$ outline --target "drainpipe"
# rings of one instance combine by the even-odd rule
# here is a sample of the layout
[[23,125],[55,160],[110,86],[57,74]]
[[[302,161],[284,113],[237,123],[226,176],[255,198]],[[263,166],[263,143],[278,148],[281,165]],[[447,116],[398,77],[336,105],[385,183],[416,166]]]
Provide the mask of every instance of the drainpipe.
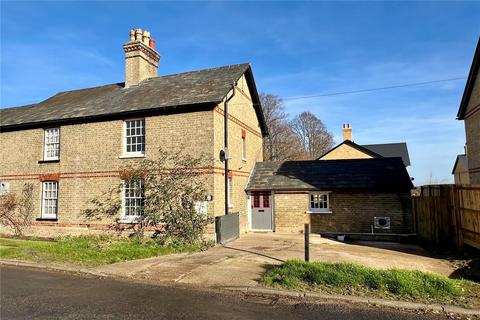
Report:
[[235,82],[232,85],[232,95],[224,101],[224,152],[225,156],[224,163],[225,161],[224,173],[224,177],[225,205],[225,214],[227,215],[229,212],[229,205],[228,196],[229,198],[228,189],[228,178],[229,168],[228,164],[230,155],[229,156],[228,143],[228,103],[235,95]]

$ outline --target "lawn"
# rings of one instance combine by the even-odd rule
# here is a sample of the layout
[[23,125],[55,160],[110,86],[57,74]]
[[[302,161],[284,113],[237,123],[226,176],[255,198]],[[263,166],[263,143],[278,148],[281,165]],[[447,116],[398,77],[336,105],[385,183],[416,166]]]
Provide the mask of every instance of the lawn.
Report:
[[80,237],[66,237],[52,241],[30,240],[7,238],[0,238],[0,258],[30,261],[63,263],[87,266],[95,266],[130,260],[159,256],[174,253],[198,251],[209,246],[203,243],[195,244],[185,244],[173,243],[169,245],[160,245],[155,241],[151,239],[125,238],[106,236],[84,236]]
[[297,260],[290,260],[279,266],[274,267],[266,272],[263,278],[265,286],[305,291],[316,291],[328,293],[363,296],[368,296],[415,301],[446,303],[472,307],[480,307],[480,285],[466,280],[457,280],[436,274],[418,271],[396,269],[380,270],[349,263],[337,263],[315,262],[311,263]]

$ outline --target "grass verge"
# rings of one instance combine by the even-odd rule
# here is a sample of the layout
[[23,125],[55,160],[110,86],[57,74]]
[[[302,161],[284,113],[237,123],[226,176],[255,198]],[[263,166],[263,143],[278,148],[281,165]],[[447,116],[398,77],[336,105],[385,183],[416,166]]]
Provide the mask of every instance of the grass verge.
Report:
[[88,266],[95,266],[130,260],[139,259],[175,253],[197,251],[209,247],[206,243],[191,244],[173,243],[163,246],[151,239],[125,238],[106,236],[82,236],[80,237],[67,237],[52,241],[28,240],[9,238],[0,238],[0,258],[30,261],[64,263]]
[[297,260],[290,260],[267,271],[263,277],[264,284],[271,287],[307,291],[317,291],[329,293],[362,296],[372,296],[376,297],[429,302],[446,303],[471,307],[480,307],[480,285],[464,280],[456,280],[436,274],[418,271],[394,269],[380,270],[349,263],[337,263],[315,262],[311,263]]

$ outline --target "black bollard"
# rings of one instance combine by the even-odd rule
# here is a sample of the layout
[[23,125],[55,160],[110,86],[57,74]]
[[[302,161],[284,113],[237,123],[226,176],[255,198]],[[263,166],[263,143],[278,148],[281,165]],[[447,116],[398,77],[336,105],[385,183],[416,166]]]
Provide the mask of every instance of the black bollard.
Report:
[[304,247],[305,253],[305,261],[309,262],[309,240],[310,228],[309,224],[305,224],[304,227],[305,245],[305,249]]

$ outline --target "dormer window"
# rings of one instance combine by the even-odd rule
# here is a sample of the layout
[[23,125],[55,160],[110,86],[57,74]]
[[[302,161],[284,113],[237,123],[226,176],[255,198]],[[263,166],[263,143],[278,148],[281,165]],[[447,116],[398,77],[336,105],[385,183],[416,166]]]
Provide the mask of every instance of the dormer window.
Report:
[[135,119],[133,120],[128,120],[124,121],[124,138],[125,136],[124,145],[124,156],[144,156],[145,152],[145,119]]
[[60,144],[60,129],[58,128],[46,128],[48,129],[44,129],[44,160],[59,160]]

